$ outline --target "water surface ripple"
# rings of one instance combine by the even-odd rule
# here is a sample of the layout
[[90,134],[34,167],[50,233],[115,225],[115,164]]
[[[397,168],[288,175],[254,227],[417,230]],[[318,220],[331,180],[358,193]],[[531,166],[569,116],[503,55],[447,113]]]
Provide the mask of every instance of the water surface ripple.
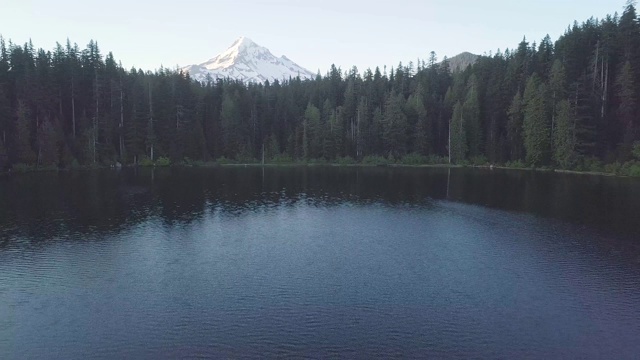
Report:
[[640,225],[640,183],[627,179],[597,178],[550,174],[431,169],[226,168],[204,169],[133,170],[51,174],[31,174],[0,178],[0,359],[175,358],[577,358],[634,359],[640,354]]

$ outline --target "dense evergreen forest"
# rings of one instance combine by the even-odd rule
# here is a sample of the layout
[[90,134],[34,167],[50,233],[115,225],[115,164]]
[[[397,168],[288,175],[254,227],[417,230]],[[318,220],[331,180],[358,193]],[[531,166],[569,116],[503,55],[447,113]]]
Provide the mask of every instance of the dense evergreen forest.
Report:
[[5,167],[69,167],[87,165],[138,164],[224,161],[257,162],[265,158],[267,162],[379,162],[482,164],[498,164],[631,173],[640,173],[640,164],[632,161],[640,155],[640,24],[634,3],[628,2],[622,14],[573,24],[555,43],[547,36],[538,43],[524,40],[515,49],[479,57],[475,64],[453,74],[446,59],[440,63],[433,51],[428,58],[385,70],[343,71],[333,65],[326,75],[303,81],[297,78],[252,85],[226,79],[200,84],[181,71],[162,68],[154,72],[123,68],[110,52],[104,57],[93,40],[82,50],[75,44],[57,45],[53,51],[36,50],[30,42],[21,46],[1,39],[0,47],[0,166]]

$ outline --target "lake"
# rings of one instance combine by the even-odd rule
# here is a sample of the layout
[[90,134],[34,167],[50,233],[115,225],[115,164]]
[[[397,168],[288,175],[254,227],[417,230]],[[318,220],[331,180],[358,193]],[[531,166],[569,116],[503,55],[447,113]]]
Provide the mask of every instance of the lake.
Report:
[[295,167],[226,167],[212,168],[133,169],[3,175],[0,179],[0,359],[174,358],[590,358],[633,359],[640,355],[640,179],[486,169]]

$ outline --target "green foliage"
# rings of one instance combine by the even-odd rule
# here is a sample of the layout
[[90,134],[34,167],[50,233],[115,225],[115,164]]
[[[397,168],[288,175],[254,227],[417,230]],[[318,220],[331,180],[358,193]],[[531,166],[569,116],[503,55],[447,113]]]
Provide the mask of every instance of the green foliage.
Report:
[[388,159],[384,157],[380,156],[370,155],[364,157],[361,162],[364,165],[372,165],[374,166],[387,165],[390,163]]
[[408,99],[406,105],[406,113],[409,123],[415,130],[413,134],[414,151],[422,155],[428,154],[432,152],[434,139],[433,138],[433,127],[430,116],[429,118],[423,99],[424,97],[424,90],[421,84],[419,83],[414,93]]
[[633,161],[628,161],[623,164],[619,174],[625,176],[631,176],[635,177],[640,176],[640,163]]
[[211,161],[207,162],[200,160],[191,160],[189,157],[185,158],[183,163],[185,166],[202,167],[208,167],[217,166],[216,162]]
[[508,168],[521,169],[527,168],[526,164],[520,160],[514,160],[516,161],[511,161],[506,163],[505,166],[506,167]]
[[36,168],[35,170],[40,171],[57,171],[59,170],[58,166],[54,164],[50,164],[50,165],[41,166]]
[[403,111],[403,104],[404,100],[401,94],[396,95],[392,93],[387,100],[384,114],[383,137],[385,148],[385,152],[394,156],[401,156],[406,153],[408,136],[408,121],[406,116]]
[[237,163],[244,164],[256,164],[260,162],[255,158],[253,157],[249,154],[245,152],[238,155],[236,159]]
[[560,59],[556,59],[553,64],[551,71],[551,74],[549,82],[549,89],[551,93],[551,98],[554,105],[558,104],[561,101],[566,99],[567,92],[566,73],[564,66]]
[[357,164],[357,160],[356,162],[352,157],[348,156],[344,156],[346,157],[340,157],[336,159],[336,164],[341,165],[352,165]]
[[35,164],[37,157],[31,146],[31,140],[30,136],[31,132],[31,118],[30,112],[26,105],[22,102],[19,102],[16,114],[17,115],[16,124],[16,132],[15,145],[18,161],[23,164]]
[[558,103],[556,107],[555,122],[556,122],[553,135],[554,143],[554,160],[561,168],[566,169],[570,168],[575,157],[575,147],[574,134],[575,130],[573,127],[575,122],[573,118],[574,116],[569,101],[563,100]]
[[640,177],[640,163],[634,163],[636,164],[631,165],[629,169],[629,176],[636,177]]
[[152,167],[154,166],[154,162],[148,157],[147,156],[143,156],[139,159],[138,164],[139,166],[146,167]]
[[[626,130],[632,130],[637,110],[637,90],[636,85],[634,82],[634,72],[630,61],[626,61],[623,66],[616,80],[615,86],[617,90],[616,94],[619,100],[619,104],[617,110],[617,115],[620,121]],[[625,138],[626,142],[628,143],[629,139]]]
[[434,155],[432,154],[427,157],[427,164],[436,165],[448,164],[448,159],[447,157]]
[[523,129],[524,107],[521,93],[518,91],[513,98],[507,113],[508,113],[507,136],[509,147],[510,159],[516,161],[521,160],[523,156],[523,146],[522,133]]
[[[601,160],[597,158],[593,157],[582,157],[577,160],[577,164],[575,166],[574,170],[580,171],[595,172],[608,172]],[[569,167],[563,167],[563,169],[572,169]]]
[[634,146],[632,152],[633,156],[638,160],[640,160],[640,141],[638,141],[634,143]]
[[622,174],[622,169],[623,167],[621,163],[617,162],[613,163],[612,163],[605,165],[605,172],[607,173],[619,175]]
[[320,159],[311,159],[306,162],[307,164],[312,165],[324,165],[328,164],[328,162],[327,160],[323,158],[318,158]]
[[546,92],[546,88],[537,75],[533,74],[528,80],[524,95],[524,118],[523,122],[524,128],[524,145],[526,152],[526,162],[533,167],[546,165],[548,161],[548,156],[550,152],[550,142],[549,119],[546,112],[546,106],[545,102]]
[[406,155],[400,159],[399,163],[400,163],[404,165],[423,165],[428,163],[428,158],[425,156],[415,152]]
[[190,158],[186,156],[183,159],[182,164],[186,166],[195,166],[195,161]]
[[271,158],[269,161],[270,164],[290,164],[295,163],[293,159],[290,155],[286,154],[280,154]]
[[478,156],[475,156],[470,159],[470,164],[474,166],[484,166],[489,164],[489,162],[486,156],[482,155]]
[[309,102],[305,111],[303,125],[303,155],[304,159],[317,158],[320,156],[321,150],[321,139],[320,134],[321,130],[320,125],[320,110]]
[[466,158],[468,149],[467,144],[467,138],[466,127],[464,117],[464,107],[459,101],[455,106],[453,112],[453,116],[451,120],[450,131],[450,148],[451,146],[450,154],[452,163],[461,164]]
[[220,165],[235,164],[236,162],[232,159],[227,158],[224,156],[220,156],[222,157],[217,158],[215,162]]
[[50,121],[45,119],[40,125],[37,131],[37,143],[40,155],[38,160],[40,167],[48,167],[52,166],[57,168],[58,158],[57,139],[54,126]]
[[171,162],[169,158],[167,157],[160,157],[156,160],[155,165],[155,166],[164,167],[170,166],[171,164]]
[[640,162],[629,161],[624,163],[617,162],[605,165],[605,172],[612,174],[623,176],[629,176],[636,177],[640,176]]
[[467,86],[467,95],[463,105],[463,119],[465,126],[467,137],[469,156],[473,157],[480,155],[482,139],[482,135],[480,113],[480,108],[477,79],[473,74],[469,80]]
[[17,163],[12,166],[12,171],[15,172],[19,173],[23,173],[35,170],[36,169],[35,166],[22,163]]
[[74,158],[71,162],[70,167],[72,169],[80,169],[81,167],[81,166],[77,159]]

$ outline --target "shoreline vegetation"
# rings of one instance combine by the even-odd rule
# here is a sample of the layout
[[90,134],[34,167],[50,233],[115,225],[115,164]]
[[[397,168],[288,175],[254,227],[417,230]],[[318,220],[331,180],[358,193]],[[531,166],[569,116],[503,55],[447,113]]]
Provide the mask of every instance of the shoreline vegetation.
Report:
[[473,163],[469,162],[455,164],[450,162],[445,158],[431,158],[412,156],[396,160],[377,156],[368,156],[359,161],[349,157],[340,158],[335,161],[328,161],[323,159],[303,160],[295,160],[288,157],[278,157],[262,162],[256,159],[233,160],[222,157],[214,161],[196,161],[186,158],[178,162],[173,162],[164,156],[154,161],[144,157],[138,164],[127,164],[123,165],[119,163],[83,166],[76,164],[68,167],[46,166],[39,167],[22,164],[17,164],[11,169],[0,171],[0,174],[42,172],[77,171],[103,169],[141,168],[193,167],[198,168],[235,167],[309,167],[320,166],[343,167],[379,167],[402,168],[471,168],[493,170],[513,170],[547,172],[582,175],[601,176],[631,177],[640,178],[640,161],[631,161],[625,164],[617,163],[606,165],[596,161],[590,164],[591,168],[567,169],[548,167],[532,167],[520,162],[501,164],[494,164],[478,159]]

